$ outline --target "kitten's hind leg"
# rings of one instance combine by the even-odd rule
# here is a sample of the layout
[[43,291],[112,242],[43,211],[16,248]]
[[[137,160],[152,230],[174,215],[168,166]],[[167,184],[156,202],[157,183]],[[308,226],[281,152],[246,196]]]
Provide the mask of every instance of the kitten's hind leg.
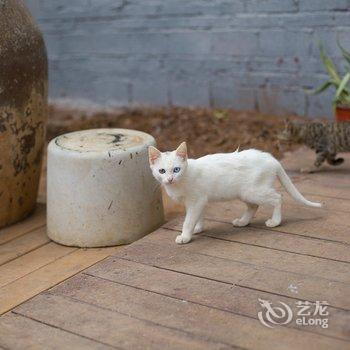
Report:
[[326,159],[328,155],[328,152],[327,152],[321,151],[323,152],[317,152],[317,156],[315,162],[314,161],[314,166],[317,168],[319,168]]
[[275,227],[280,225],[282,217],[281,212],[282,202],[282,198],[281,194],[280,194],[275,191],[272,192],[272,193],[268,195],[266,200],[265,203],[273,206],[273,213],[271,219],[268,219],[264,224],[268,227]]
[[246,226],[250,223],[254,216],[258,208],[258,206],[257,204],[247,203],[246,202],[247,208],[242,217],[240,218],[238,218],[232,221],[233,226],[240,227]]
[[203,214],[202,214],[196,224],[194,230],[194,234],[197,234],[202,232],[204,227],[204,223]]

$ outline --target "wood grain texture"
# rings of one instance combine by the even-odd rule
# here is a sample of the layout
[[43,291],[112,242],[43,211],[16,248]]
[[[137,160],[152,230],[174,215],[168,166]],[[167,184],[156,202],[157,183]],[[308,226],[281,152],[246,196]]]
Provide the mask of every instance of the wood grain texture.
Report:
[[[270,230],[275,231],[299,235],[307,237],[322,239],[335,242],[350,244],[350,235],[348,233],[350,229],[349,214],[345,212],[334,212],[321,209],[298,206],[297,207],[284,205],[282,209],[282,222],[281,226],[274,228],[269,228]],[[206,208],[205,217],[209,219],[230,223],[236,218],[241,217],[244,211],[244,205],[235,201],[236,202],[216,203],[211,204]],[[265,221],[271,217],[273,211],[269,208],[261,207],[258,211],[256,216],[251,223],[252,226],[262,229],[266,229]]]
[[[130,247],[130,249],[126,249],[118,254],[122,258],[161,268],[192,275],[206,278],[212,280],[238,285],[246,288],[250,288],[279,295],[313,301],[318,300],[327,300],[332,306],[344,309],[350,310],[350,305],[348,297],[350,290],[350,285],[334,281],[307,275],[278,270],[272,266],[265,267],[252,264],[248,261],[242,261],[207,255],[201,250],[183,250],[179,252],[167,247],[151,244],[147,247],[145,242],[144,245]],[[153,255],[147,254],[148,249],[154,251]],[[289,286],[296,286],[297,292]],[[98,268],[98,265],[93,268]]]
[[0,265],[15,259],[27,253],[45,245],[50,242],[50,239],[47,237],[45,228],[40,228],[35,230],[14,239],[0,246]]
[[[149,265],[136,263],[132,261],[108,258],[104,262],[89,269],[88,273],[98,277],[103,278],[140,289],[181,300],[210,308],[235,314],[238,323],[236,326],[242,333],[243,324],[247,322],[247,317],[242,317],[242,313],[241,304],[248,306],[252,302],[254,307],[256,307],[258,293],[252,298],[246,299],[237,289],[235,285],[190,275],[167,269],[161,269]],[[315,337],[308,333],[300,332],[297,339],[301,340],[300,348],[304,348],[307,343],[314,339],[318,339],[318,346],[323,347],[326,343],[330,344],[332,341],[327,337]],[[250,331],[264,334],[270,330],[262,326],[259,322],[248,317],[251,329]],[[290,345],[291,338],[287,337],[289,331],[291,336],[297,330],[289,329],[284,332],[285,342]],[[248,341],[253,339],[256,334],[248,335]],[[340,341],[339,347],[345,346],[346,342]],[[247,344],[236,343],[235,345],[246,347]],[[272,337],[276,336],[275,341],[278,341],[279,337],[276,333]],[[259,338],[254,341],[262,341],[264,338]],[[266,346],[271,344],[265,339]]]
[[188,334],[188,332],[172,329],[159,325],[152,321],[146,321],[106,309],[97,307],[93,305],[55,295],[43,294],[16,309],[16,313],[33,318],[38,321],[45,322],[58,328],[103,342],[106,344],[119,347],[123,349],[196,349],[229,349],[229,346],[219,342],[215,342],[207,340]]
[[64,256],[12,282],[0,288],[0,314],[7,312],[17,305],[31,298],[41,292],[70,277],[84,269],[101,260],[115,252],[118,248],[114,247],[112,248],[86,249],[79,249],[70,254]]
[[[318,238],[301,236],[284,232],[278,232],[277,229],[271,230],[268,228],[261,229],[253,226],[241,227],[235,227],[230,223],[221,222],[210,220],[205,220],[204,231],[198,237],[203,236],[251,245],[279,250],[303,255],[307,255],[327,259],[346,262],[350,262],[350,245],[339,242],[326,241]],[[163,227],[180,232],[184,218],[180,217],[165,224]]]
[[[328,199],[331,198],[338,199],[346,201],[350,200],[350,192],[348,189],[350,185],[346,183],[341,186],[334,186],[333,182],[337,182],[333,180],[332,181],[332,177],[328,178],[321,178],[316,181],[312,176],[308,176],[302,181],[297,184],[298,189],[306,196],[309,194],[317,195],[324,198],[326,205],[328,204]],[[346,209],[348,212],[349,206],[348,204]],[[344,208],[341,209],[344,210]]]
[[[51,290],[50,293],[61,295],[127,314],[132,317],[137,317],[150,320],[169,327],[190,331],[213,340],[219,340],[234,344],[235,336],[232,332],[232,314],[257,319],[257,314],[260,309],[258,298],[264,298],[274,302],[283,301],[292,307],[296,311],[294,299],[237,286],[231,288],[232,295],[231,300],[232,307],[228,310],[212,309],[207,306],[177,298],[176,296],[160,294],[151,287],[142,288],[138,285],[133,286],[125,284],[123,279],[115,275],[111,280],[109,275],[96,277],[89,272],[75,277]],[[317,328],[309,330],[301,327],[301,330],[346,340],[350,340],[349,327],[343,327],[350,319],[348,312],[331,308],[332,320],[330,328],[321,330]],[[290,327],[299,328],[291,323]],[[166,279],[159,284],[167,283]],[[171,282],[171,288],[176,288]],[[220,290],[220,283],[216,287]]]
[[[312,277],[317,277],[350,285],[350,264],[339,261],[334,261],[307,255],[302,255],[263,247],[222,240],[215,239],[205,236],[197,235],[193,241],[197,244],[179,246],[175,248],[187,251],[194,251],[211,256],[227,259],[235,261],[248,263],[255,266],[270,268],[281,271],[290,272]],[[166,244],[174,239],[178,233],[159,230],[156,231],[155,243],[159,243],[162,239]]]
[[48,244],[41,247],[5,264],[0,266],[0,288],[26,275],[31,273],[36,270],[60,258],[77,250],[77,248],[67,247],[59,245],[53,242],[48,243]]
[[70,349],[83,350],[103,350],[114,349],[111,347],[100,343],[53,327],[51,327],[45,324],[17,314],[9,314],[0,318],[0,347],[7,349],[21,350],[26,349],[42,349],[53,350],[66,349],[68,343]]

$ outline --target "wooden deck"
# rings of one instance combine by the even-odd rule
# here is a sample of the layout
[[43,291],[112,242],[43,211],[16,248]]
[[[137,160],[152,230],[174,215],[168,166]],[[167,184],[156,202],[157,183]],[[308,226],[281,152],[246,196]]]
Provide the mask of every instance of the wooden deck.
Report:
[[[56,245],[46,237],[44,210],[43,206],[28,220],[0,232],[0,312],[5,313],[0,319],[0,349],[208,349],[350,349],[350,156],[343,166],[315,174],[301,175],[295,170],[309,162],[314,155],[300,151],[286,157],[285,164],[298,188],[310,199],[326,202],[325,209],[315,209],[299,206],[286,195],[283,209],[284,219],[282,226],[270,230],[263,225],[271,210],[261,208],[251,227],[235,228],[229,223],[242,212],[243,206],[239,202],[212,204],[206,211],[206,230],[187,245],[179,246],[173,242],[180,229],[182,218],[178,217],[151,234],[129,246],[114,248],[84,250]],[[295,320],[298,316],[297,301],[328,301],[329,327],[297,325]],[[285,325],[264,326],[258,319],[258,312],[263,310],[258,299],[269,301],[275,306],[281,306],[280,302],[287,304],[293,311],[293,320]]]

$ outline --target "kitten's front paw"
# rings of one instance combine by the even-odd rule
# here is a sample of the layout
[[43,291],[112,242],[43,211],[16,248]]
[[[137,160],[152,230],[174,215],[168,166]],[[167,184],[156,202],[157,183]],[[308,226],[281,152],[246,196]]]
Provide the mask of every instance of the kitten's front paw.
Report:
[[275,227],[279,226],[281,222],[280,221],[276,221],[272,219],[270,219],[266,221],[265,224],[268,227]]
[[190,242],[191,238],[189,237],[184,236],[182,235],[178,235],[175,240],[176,243],[179,244],[185,244],[189,242]]
[[232,221],[233,226],[238,227],[243,227],[248,225],[250,223],[248,222],[243,221],[240,219],[236,219]]

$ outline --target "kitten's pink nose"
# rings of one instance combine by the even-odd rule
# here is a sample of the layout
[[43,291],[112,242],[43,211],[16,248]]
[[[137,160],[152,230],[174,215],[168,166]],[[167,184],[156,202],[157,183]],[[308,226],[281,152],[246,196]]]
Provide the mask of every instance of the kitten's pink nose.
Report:
[[173,181],[173,177],[167,179],[169,183],[172,183]]

